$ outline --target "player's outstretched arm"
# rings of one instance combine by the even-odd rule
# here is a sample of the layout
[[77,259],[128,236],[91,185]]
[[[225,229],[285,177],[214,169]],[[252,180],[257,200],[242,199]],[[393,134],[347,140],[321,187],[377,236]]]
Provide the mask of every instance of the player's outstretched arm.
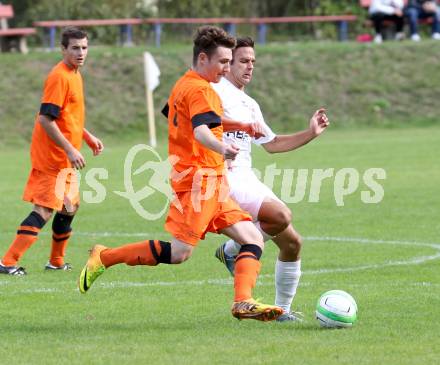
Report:
[[85,166],[86,163],[84,158],[80,152],[72,146],[72,145],[62,133],[57,125],[54,120],[49,117],[45,115],[39,114],[39,121],[46,132],[53,141],[64,150],[69,160],[74,168],[81,169]]
[[84,140],[93,152],[94,156],[98,155],[103,151],[104,147],[104,146],[101,140],[93,135],[88,130],[84,128],[83,131],[83,138]]
[[312,140],[317,137],[327,128],[330,123],[324,109],[322,108],[315,112],[310,120],[309,124],[309,128],[303,131],[288,135],[278,135],[271,141],[262,145],[265,149],[265,150],[271,153],[275,153],[286,152],[294,150],[306,144]]
[[193,129],[194,137],[196,140],[207,148],[222,155],[226,159],[235,159],[235,156],[239,153],[239,148],[233,144],[229,145],[218,140],[211,131],[207,125],[203,124]]

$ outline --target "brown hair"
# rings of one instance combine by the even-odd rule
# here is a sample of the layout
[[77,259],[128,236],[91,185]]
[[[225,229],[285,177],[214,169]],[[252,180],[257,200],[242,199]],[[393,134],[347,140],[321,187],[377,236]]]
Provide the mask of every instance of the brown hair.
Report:
[[245,37],[238,37],[236,41],[236,45],[233,51],[232,57],[231,64],[233,64],[234,60],[235,53],[238,48],[245,47],[249,47],[254,48],[254,42],[252,38],[247,36]]
[[83,30],[76,27],[68,27],[63,29],[61,36],[61,44],[66,48],[68,47],[70,39],[81,39],[88,38],[88,37],[87,33]]
[[209,59],[218,47],[225,47],[231,49],[235,47],[236,43],[235,38],[222,29],[214,26],[205,26],[198,28],[195,36],[193,42],[194,43],[193,50],[193,66],[197,63],[198,55],[203,52],[207,55]]
[[254,48],[254,42],[252,38],[247,36],[245,37],[241,37],[237,38],[236,43],[235,49],[237,49],[243,47],[249,47]]

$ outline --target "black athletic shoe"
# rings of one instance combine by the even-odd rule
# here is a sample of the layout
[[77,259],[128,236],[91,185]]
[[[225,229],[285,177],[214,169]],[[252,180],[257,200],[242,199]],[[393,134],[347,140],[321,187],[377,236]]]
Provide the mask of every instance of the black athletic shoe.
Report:
[[68,271],[72,270],[72,267],[70,263],[66,263],[60,266],[55,266],[51,264],[48,262],[45,266],[45,270],[51,271],[53,270],[57,270]]
[[27,274],[24,268],[23,267],[11,266],[5,266],[0,263],[0,274],[3,274],[15,276],[23,276]]

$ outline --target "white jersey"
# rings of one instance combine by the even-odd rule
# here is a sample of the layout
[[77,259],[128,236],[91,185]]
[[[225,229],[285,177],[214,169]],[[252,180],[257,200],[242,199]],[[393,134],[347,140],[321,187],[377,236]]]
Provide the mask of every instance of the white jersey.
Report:
[[404,6],[404,4],[403,0],[373,0],[370,5],[369,9],[369,13],[371,14],[382,13],[389,15],[393,15],[397,9],[403,10]]
[[259,106],[257,102],[243,91],[238,88],[225,78],[222,78],[220,82],[211,84],[221,99],[224,111],[224,116],[229,119],[246,123],[258,122],[262,125],[265,131],[265,136],[258,139],[251,137],[246,133],[242,131],[228,132],[224,132],[223,137],[223,141],[228,144],[233,143],[239,147],[240,151],[229,167],[252,167],[251,150],[251,143],[262,144],[272,141],[276,136],[270,128],[265,122]]

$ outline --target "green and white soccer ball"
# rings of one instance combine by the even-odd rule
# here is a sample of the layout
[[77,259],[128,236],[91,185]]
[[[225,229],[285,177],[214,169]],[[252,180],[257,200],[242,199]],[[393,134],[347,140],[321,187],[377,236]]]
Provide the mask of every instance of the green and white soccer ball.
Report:
[[316,317],[322,327],[333,328],[342,328],[351,327],[357,318],[357,310],[358,310],[356,302],[352,296],[346,292],[341,290],[331,290],[322,294],[318,300],[316,308]]

